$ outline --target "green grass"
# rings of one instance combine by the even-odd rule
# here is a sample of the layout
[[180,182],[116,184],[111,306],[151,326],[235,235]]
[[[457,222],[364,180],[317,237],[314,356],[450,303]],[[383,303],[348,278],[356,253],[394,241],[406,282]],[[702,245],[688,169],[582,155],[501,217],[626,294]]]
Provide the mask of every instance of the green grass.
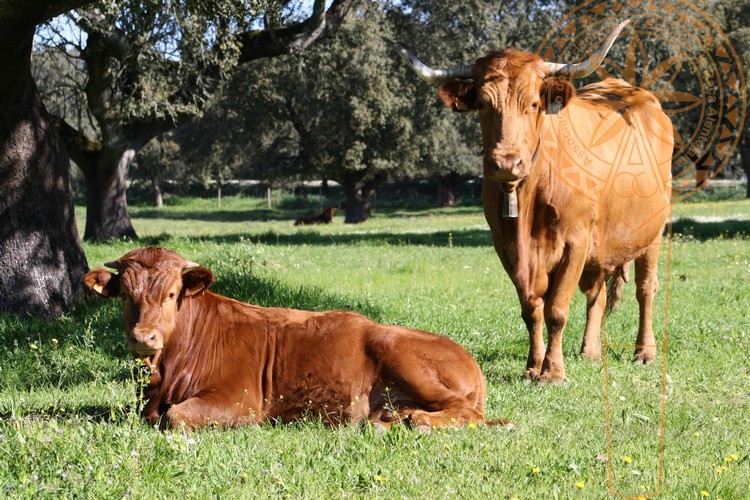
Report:
[[[11,497],[76,497],[97,498],[236,497],[601,498],[613,493],[648,496],[662,488],[663,498],[701,498],[701,490],[725,499],[750,497],[750,291],[750,243],[745,225],[750,218],[750,201],[699,202],[675,206],[674,239],[662,253],[655,325],[660,343],[667,323],[667,347],[652,366],[631,366],[631,348],[609,348],[605,365],[577,359],[585,316],[581,294],[573,300],[564,346],[569,382],[560,386],[527,385],[521,380],[528,344],[515,293],[490,244],[489,234],[479,207],[421,211],[391,210],[359,226],[343,225],[341,216],[330,226],[297,228],[290,222],[307,209],[267,210],[258,199],[229,197],[219,212],[212,200],[174,200],[160,212],[147,207],[130,207],[134,225],[142,240],[84,245],[92,268],[141,245],[164,245],[212,269],[217,276],[215,291],[257,304],[318,310],[343,309],[359,311],[378,321],[407,325],[446,335],[465,346],[478,360],[488,380],[487,416],[512,419],[517,429],[482,428],[439,431],[426,435],[402,427],[380,435],[366,424],[331,430],[316,422],[193,432],[160,432],[140,422],[118,303],[88,298],[60,321],[48,322],[5,315],[0,320],[0,489]],[[621,305],[606,321],[609,343],[632,345],[638,321],[632,282]],[[737,220],[740,230],[705,225]],[[659,457],[662,421],[665,450]],[[661,416],[662,390],[666,412]],[[679,225],[689,217],[693,226]]]

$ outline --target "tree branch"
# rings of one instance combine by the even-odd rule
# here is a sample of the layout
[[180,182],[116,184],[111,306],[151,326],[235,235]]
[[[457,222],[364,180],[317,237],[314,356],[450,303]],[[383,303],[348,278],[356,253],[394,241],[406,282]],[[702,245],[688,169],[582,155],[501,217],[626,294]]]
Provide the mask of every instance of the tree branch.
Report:
[[299,23],[278,29],[271,28],[246,32],[239,35],[242,46],[239,58],[239,64],[262,58],[271,57],[298,52],[306,49],[319,38],[330,35],[336,32],[354,0],[334,0],[326,12],[325,7],[325,0],[315,0],[312,13],[309,18]]
[[52,117],[52,121],[54,126],[66,147],[69,156],[81,169],[84,173],[91,169],[95,168],[101,151],[102,146],[101,142],[90,139],[60,117]]
[[3,21],[2,25],[9,25],[17,23],[36,26],[70,10],[84,6],[93,2],[93,0],[0,0],[0,17]]

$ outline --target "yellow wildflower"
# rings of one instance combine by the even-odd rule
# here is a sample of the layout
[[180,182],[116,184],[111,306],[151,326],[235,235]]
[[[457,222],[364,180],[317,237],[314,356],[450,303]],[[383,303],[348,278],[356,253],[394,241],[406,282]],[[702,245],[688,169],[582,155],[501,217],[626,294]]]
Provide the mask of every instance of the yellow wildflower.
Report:
[[532,471],[534,474],[538,474],[540,472],[540,468],[538,467],[534,467],[533,466]]
[[729,456],[732,460],[736,460],[735,461],[739,459],[739,456],[736,454],[732,454]]
[[476,424],[472,422],[467,426],[471,429],[476,429],[477,427],[477,425]]
[[582,489],[585,487],[585,481],[582,480],[577,482],[576,481],[575,485],[577,488]]
[[387,478],[379,475],[375,475],[374,477],[375,481],[382,482],[384,482],[388,480]]
[[706,497],[710,496],[710,493],[708,491],[702,490],[700,493],[701,497]]
[[629,464],[632,463],[633,460],[632,459],[630,456],[625,455],[624,457],[623,455],[623,460],[624,462]]

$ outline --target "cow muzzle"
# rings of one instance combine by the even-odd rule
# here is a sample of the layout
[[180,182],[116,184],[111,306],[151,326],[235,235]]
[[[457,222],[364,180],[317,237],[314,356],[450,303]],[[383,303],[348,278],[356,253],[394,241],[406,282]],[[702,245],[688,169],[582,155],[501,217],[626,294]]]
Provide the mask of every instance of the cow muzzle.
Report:
[[130,334],[128,338],[128,347],[131,352],[138,357],[149,356],[153,355],[155,352],[163,348],[163,337],[159,331],[155,329],[143,329],[135,328]]
[[515,155],[493,155],[489,158],[485,158],[484,165],[485,176],[502,183],[514,183],[527,176],[526,167],[526,162],[521,156]]

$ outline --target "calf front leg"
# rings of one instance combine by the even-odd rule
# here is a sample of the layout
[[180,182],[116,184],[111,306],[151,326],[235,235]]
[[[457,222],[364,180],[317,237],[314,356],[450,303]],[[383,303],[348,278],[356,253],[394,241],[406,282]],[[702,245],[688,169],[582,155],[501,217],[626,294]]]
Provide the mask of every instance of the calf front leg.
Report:
[[238,403],[233,405],[198,396],[188,399],[181,403],[173,406],[165,415],[166,421],[161,424],[171,429],[180,428],[194,429],[206,426],[233,426],[241,424],[257,423],[260,419],[257,411],[249,407],[243,407]]

